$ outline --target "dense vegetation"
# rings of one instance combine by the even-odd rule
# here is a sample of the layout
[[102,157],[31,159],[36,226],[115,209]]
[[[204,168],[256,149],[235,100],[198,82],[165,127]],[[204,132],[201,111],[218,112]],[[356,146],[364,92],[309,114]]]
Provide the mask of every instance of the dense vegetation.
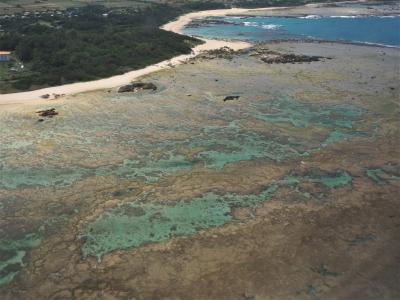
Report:
[[[178,5],[184,9],[199,10],[215,9],[235,7],[252,8],[266,7],[279,6],[289,6],[302,5],[310,3],[314,3],[323,2],[325,3],[330,2],[336,2],[341,0],[181,0],[176,2],[181,4]],[[396,1],[394,0],[385,0],[388,1]]]
[[73,82],[91,80],[121,73],[167,59],[182,53],[190,53],[191,47],[197,40],[158,29],[160,25],[175,17],[180,12],[167,6],[157,5],[142,11],[126,10],[110,13],[102,6],[88,6],[79,10],[73,9],[58,17],[42,17],[39,22],[37,18],[30,18],[2,20],[1,24],[5,32],[0,37],[0,49],[5,50],[11,50],[25,66],[24,71],[19,72],[9,79],[15,89],[24,90],[35,87],[50,85],[56,85]]

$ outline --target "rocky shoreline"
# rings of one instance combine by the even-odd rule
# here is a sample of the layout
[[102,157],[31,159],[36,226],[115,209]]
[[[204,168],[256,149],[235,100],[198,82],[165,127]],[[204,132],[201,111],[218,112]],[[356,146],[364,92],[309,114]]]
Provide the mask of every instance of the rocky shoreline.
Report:
[[[398,50],[331,43],[282,42],[256,44],[253,48],[237,51],[227,48],[206,53],[179,66],[151,73],[141,78],[141,83],[128,86],[129,92],[119,93],[117,88],[65,97],[31,106],[3,106],[0,112],[1,144],[1,214],[12,217],[0,218],[0,224],[4,231],[0,243],[5,258],[0,293],[4,299],[99,299],[106,297],[110,299],[153,299],[161,296],[167,299],[240,299],[251,296],[256,299],[327,298],[355,299],[398,298],[400,291],[393,278],[397,278],[399,265],[398,219],[393,212],[400,210],[397,196],[399,187],[398,140],[399,116],[397,72]],[[333,57],[309,63],[264,63],[262,57]],[[136,89],[151,82],[157,87],[157,91]]]

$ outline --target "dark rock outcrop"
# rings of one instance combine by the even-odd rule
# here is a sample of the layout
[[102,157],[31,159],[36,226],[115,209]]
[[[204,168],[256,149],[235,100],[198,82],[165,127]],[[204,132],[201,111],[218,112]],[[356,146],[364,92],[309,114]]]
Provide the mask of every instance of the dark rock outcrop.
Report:
[[291,64],[298,63],[306,63],[320,61],[326,59],[332,59],[329,57],[317,56],[313,56],[301,54],[287,53],[283,53],[276,51],[268,49],[263,43],[259,43],[259,44],[250,49],[243,51],[253,57],[258,57],[262,61],[269,64],[282,64],[293,63]]
[[282,64],[291,63],[296,63],[311,62],[320,61],[320,60],[325,57],[317,56],[298,55],[292,54],[275,54],[271,55],[268,55],[261,58],[262,61],[266,63],[271,64],[284,63]]
[[42,110],[36,112],[39,116],[44,117],[52,118],[54,116],[58,115],[58,113],[55,108],[50,108],[52,109]]
[[223,99],[224,103],[226,101],[237,100],[241,97],[240,96],[236,96],[230,95],[231,96],[227,96]]
[[205,51],[201,53],[195,57],[187,61],[187,63],[194,64],[195,61],[202,60],[223,59],[225,59],[232,60],[234,56],[238,52],[226,46],[221,48]]

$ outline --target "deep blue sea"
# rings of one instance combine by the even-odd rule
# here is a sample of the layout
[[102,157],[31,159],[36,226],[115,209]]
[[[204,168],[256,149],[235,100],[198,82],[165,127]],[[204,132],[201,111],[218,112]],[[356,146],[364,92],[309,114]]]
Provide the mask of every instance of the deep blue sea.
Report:
[[327,40],[381,44],[392,46],[400,46],[400,16],[329,16],[325,17],[310,15],[301,17],[267,17],[263,16],[251,17],[215,17],[207,18],[205,23],[201,23],[200,27],[186,28],[183,30],[187,34],[212,38],[221,38],[255,40],[294,39],[304,39],[309,38]]

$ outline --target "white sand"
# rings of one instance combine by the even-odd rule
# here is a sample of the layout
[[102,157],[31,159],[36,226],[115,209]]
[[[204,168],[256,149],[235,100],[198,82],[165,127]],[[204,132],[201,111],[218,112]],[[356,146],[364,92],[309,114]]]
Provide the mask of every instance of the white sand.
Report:
[[162,29],[178,33],[182,33],[181,30],[184,26],[191,22],[193,19],[197,19],[212,16],[216,16],[237,15],[251,12],[260,11],[267,11],[280,9],[284,9],[287,7],[272,7],[268,8],[263,8],[249,9],[237,8],[225,9],[209,10],[190,13],[181,16],[175,21],[173,21],[163,26]]
[[[97,90],[114,88],[129,83],[133,80],[135,80],[144,75],[166,68],[177,65],[197,55],[203,51],[217,49],[227,46],[235,50],[246,48],[252,45],[250,43],[238,41],[227,41],[203,39],[204,44],[196,46],[191,54],[178,56],[166,61],[120,75],[93,81],[76,83],[41,89],[33,91],[5,94],[0,94],[0,104],[4,104],[29,103],[34,104],[42,102],[55,101],[52,94],[68,95]],[[254,9],[254,10],[234,8],[232,9],[211,10],[191,13],[184,15],[173,21],[163,26],[162,29],[178,33],[181,33],[181,29],[193,19],[197,18],[201,18],[209,16],[221,16],[231,14],[237,14],[257,10],[267,10],[265,9]],[[52,95],[49,99],[45,100],[40,97],[46,94]],[[267,8],[270,10],[274,8]]]

